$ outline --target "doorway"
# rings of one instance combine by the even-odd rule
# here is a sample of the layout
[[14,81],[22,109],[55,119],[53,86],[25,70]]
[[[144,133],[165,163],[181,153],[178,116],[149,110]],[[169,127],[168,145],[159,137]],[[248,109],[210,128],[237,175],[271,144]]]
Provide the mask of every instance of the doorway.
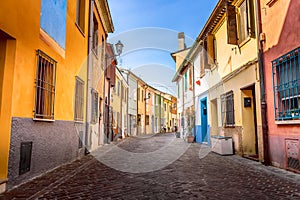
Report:
[[208,128],[207,111],[207,98],[205,98],[201,100],[201,128],[202,142],[207,143],[208,141],[208,136],[207,131],[208,133]]
[[255,86],[254,84],[252,85],[241,89],[242,105],[242,121],[243,131],[242,135],[243,151],[243,155],[246,157],[257,160],[258,158],[258,146],[257,125],[256,104],[255,90]]

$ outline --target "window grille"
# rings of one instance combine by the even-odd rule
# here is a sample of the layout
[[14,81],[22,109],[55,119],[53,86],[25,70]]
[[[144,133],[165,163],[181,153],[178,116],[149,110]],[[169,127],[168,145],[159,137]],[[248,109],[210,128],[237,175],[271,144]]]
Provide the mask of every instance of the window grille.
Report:
[[75,94],[75,103],[74,120],[77,121],[83,121],[84,119],[84,81],[82,80],[78,77],[76,77]]
[[57,62],[44,53],[40,50],[38,50],[37,53],[37,62],[36,85],[36,94],[35,101],[34,118],[41,119],[48,119],[53,120],[54,118],[54,109],[55,93],[56,65]]
[[221,96],[221,100],[222,118],[222,122],[224,126],[233,126],[235,125],[234,112],[234,96],[233,91],[231,91],[226,93],[222,95]]
[[92,89],[92,110],[91,123],[97,123],[98,119],[97,121],[98,117],[98,92],[96,90]]
[[298,48],[272,61],[273,81],[274,100],[274,104],[275,120],[288,120],[299,119],[300,117],[300,75],[299,54],[300,46]]

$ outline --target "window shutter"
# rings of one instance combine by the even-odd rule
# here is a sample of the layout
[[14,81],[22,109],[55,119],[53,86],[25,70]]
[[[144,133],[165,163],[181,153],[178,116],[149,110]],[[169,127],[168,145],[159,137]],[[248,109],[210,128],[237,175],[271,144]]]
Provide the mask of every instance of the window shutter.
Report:
[[236,17],[235,6],[229,4],[228,3],[226,7],[227,23],[227,39],[228,44],[238,45],[237,44],[237,26]]
[[248,19],[248,32],[250,37],[255,38],[255,18],[254,5],[254,1],[252,0],[247,0],[247,5],[248,11],[247,9]]
[[193,88],[193,71],[191,66],[190,65],[189,72],[189,88],[192,92]]
[[200,63],[200,77],[203,77],[205,74],[205,58],[206,52],[203,46],[202,46],[201,50]]
[[207,61],[208,59],[208,64],[210,65],[214,64],[215,57],[214,52],[214,35],[212,34],[208,34],[207,39],[207,49],[208,57]]

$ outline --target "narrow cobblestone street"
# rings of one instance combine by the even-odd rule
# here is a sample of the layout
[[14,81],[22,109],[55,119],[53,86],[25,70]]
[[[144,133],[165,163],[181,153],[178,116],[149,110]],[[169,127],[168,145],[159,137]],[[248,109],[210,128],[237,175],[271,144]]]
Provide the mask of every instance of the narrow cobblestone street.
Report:
[[[289,172],[272,167],[266,167],[257,162],[245,159],[238,156],[221,156],[211,152],[207,152],[208,148],[196,143],[189,145],[181,139],[175,138],[174,134],[159,134],[152,137],[136,138],[129,138],[125,140],[117,145],[121,149],[138,154],[142,154],[145,156],[152,152],[158,151],[168,145],[175,149],[178,148],[187,147],[187,151],[177,160],[159,170],[141,173],[132,173],[120,171],[107,166],[100,162],[96,154],[101,154],[106,155],[112,159],[121,160],[111,155],[112,151],[108,147],[113,145],[106,145],[98,151],[81,159],[60,167],[46,174],[1,195],[0,199],[300,199],[300,176]],[[166,149],[164,156],[171,157],[173,152]],[[133,167],[122,161],[125,166],[118,165],[118,167]],[[105,162],[104,157],[100,160]]]

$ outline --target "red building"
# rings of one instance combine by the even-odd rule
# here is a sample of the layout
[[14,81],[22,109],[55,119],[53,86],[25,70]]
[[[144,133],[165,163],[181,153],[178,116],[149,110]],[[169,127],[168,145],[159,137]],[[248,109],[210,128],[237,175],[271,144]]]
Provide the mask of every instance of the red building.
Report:
[[266,113],[268,127],[267,128],[269,159],[274,166],[300,172],[299,162],[300,158],[300,62],[300,17],[299,13],[300,7],[300,0],[283,1],[277,0],[261,0],[260,4],[261,26],[261,31],[260,38],[263,55],[264,82],[265,98],[267,106]]

